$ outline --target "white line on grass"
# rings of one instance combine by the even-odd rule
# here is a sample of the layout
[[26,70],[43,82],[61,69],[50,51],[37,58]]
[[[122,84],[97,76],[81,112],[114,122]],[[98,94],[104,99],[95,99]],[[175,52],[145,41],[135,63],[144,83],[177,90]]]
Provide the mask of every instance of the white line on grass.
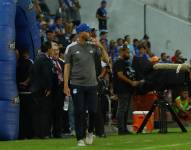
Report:
[[155,149],[162,148],[174,147],[184,145],[191,145],[190,141],[189,143],[184,143],[172,144],[160,146],[154,146],[142,148],[132,149],[135,150],[150,150],[151,148],[151,150]]
[[114,144],[112,143],[108,143],[110,142],[104,144],[107,146],[112,146]]
[[142,142],[146,143],[153,142],[153,140],[145,140]]
[[125,142],[122,143],[124,144],[133,144],[135,142],[129,141]]

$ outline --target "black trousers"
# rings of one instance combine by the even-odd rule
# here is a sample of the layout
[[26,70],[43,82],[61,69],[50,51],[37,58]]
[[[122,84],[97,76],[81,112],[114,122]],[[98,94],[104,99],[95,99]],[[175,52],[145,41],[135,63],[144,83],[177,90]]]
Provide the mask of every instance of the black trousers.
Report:
[[61,85],[59,86],[58,87],[58,88],[53,91],[52,98],[52,133],[54,137],[60,137],[62,133],[63,116],[63,110],[64,100],[65,96],[63,92],[63,86]]
[[118,122],[118,129],[119,133],[122,133],[127,131],[127,122],[128,112],[130,109],[131,99],[132,95],[129,93],[125,94],[118,94],[119,101],[118,102],[117,116]]
[[99,30],[107,30],[107,20],[99,20]]
[[32,120],[33,116],[34,112],[33,114],[34,105],[33,100],[31,94],[21,94],[19,95],[20,101],[20,121],[19,126],[20,124],[19,133],[19,139],[23,139],[27,138],[30,139],[34,136],[33,132],[34,134],[33,126],[33,122]]
[[95,119],[95,115],[97,108],[97,87],[95,86],[83,86],[71,85],[71,90],[74,106],[75,124],[76,137],[78,141],[79,140],[84,139],[86,135],[86,112],[88,109],[89,119],[89,123],[88,132],[91,133],[92,133],[94,129]]
[[104,125],[104,120],[105,114],[102,107],[102,103],[101,100],[102,102],[101,95],[99,95],[98,98],[97,110],[95,118],[96,122],[95,123],[95,133],[97,136],[101,136],[105,134]]
[[34,132],[34,137],[37,138],[43,138],[48,137],[50,136],[51,120],[51,104],[52,106],[51,96],[43,96],[40,92],[38,93],[33,94],[34,106],[33,124]]

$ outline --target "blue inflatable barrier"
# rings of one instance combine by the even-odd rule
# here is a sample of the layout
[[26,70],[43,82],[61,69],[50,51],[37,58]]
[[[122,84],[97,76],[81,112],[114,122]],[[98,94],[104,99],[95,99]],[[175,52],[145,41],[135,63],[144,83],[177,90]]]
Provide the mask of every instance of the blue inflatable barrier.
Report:
[[5,100],[10,101],[14,99],[14,98],[18,96],[17,88],[16,83],[16,61],[0,61],[0,69],[1,67],[0,76],[0,101],[1,99]]
[[1,17],[0,26],[9,26],[14,27],[15,21],[13,18],[15,18],[15,13],[16,9],[15,4],[16,6],[15,0],[1,0],[0,3],[0,15]]
[[[16,47],[18,50],[29,49],[31,58],[34,59],[36,55],[37,50],[40,49],[41,44],[40,41],[40,31],[37,26],[36,17],[33,6],[31,0],[0,0],[0,19],[1,17],[0,26],[0,70],[1,68],[0,75],[0,140],[14,140],[18,138],[19,126],[19,110],[18,95],[16,83],[16,55],[14,50],[15,48],[15,36],[16,38]],[[15,33],[16,30],[16,35]]]
[[19,128],[19,104],[15,103],[12,102],[14,101],[6,101],[0,100],[0,132],[0,140],[14,140],[18,138]]
[[0,61],[14,61],[14,63],[16,59],[15,54],[15,29],[13,27],[5,26],[0,26],[0,35],[2,35],[0,41]]
[[0,75],[0,140],[13,140],[18,138],[19,122],[19,104],[14,104],[13,102],[16,98],[18,96],[16,82],[16,54],[14,48],[15,50],[15,23],[16,5],[16,1],[14,0],[1,0],[0,5],[0,19],[1,17],[0,26],[0,70],[1,68]]
[[15,21],[16,29],[16,47],[18,50],[27,49],[30,51],[30,55],[31,59],[34,59],[37,53],[41,46],[40,37],[40,31],[37,25],[36,16],[31,0],[18,0],[17,4],[16,17],[16,23]]

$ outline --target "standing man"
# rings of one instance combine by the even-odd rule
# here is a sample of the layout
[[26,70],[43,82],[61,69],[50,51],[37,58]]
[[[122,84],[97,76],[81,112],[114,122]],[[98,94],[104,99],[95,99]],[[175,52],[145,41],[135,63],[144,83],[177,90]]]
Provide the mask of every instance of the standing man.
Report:
[[[108,56],[105,50],[101,44],[96,40],[90,42],[86,42],[90,37],[89,31],[91,31],[90,27],[86,24],[80,24],[76,29],[77,34],[78,32],[79,39],[68,47],[65,53],[65,58],[64,81],[64,93],[68,96],[72,96],[74,104],[75,122],[75,127],[76,135],[78,143],[78,146],[84,146],[87,144],[93,144],[93,132],[95,121],[95,116],[97,104],[97,83],[95,65],[95,58],[96,54],[101,54],[105,61],[109,62]],[[88,132],[86,136],[86,113],[87,109],[89,114],[89,123]],[[70,79],[70,89],[68,84]],[[94,44],[88,44],[90,43],[96,43]]]
[[81,21],[80,11],[81,7],[79,0],[72,0],[74,5],[73,4],[72,13],[73,25],[74,27],[80,25]]
[[46,42],[46,43],[42,45],[42,51],[37,57],[35,61],[32,69],[31,80],[31,89],[33,97],[34,103],[34,113],[33,117],[34,125],[34,135],[35,137],[44,139],[45,138],[49,138],[50,134],[50,129],[51,109],[51,100],[52,86],[53,68],[53,64],[50,58],[52,53],[51,44],[50,42]]
[[31,118],[33,113],[32,109],[33,103],[31,96],[30,89],[30,77],[31,71],[33,64],[32,60],[29,59],[30,55],[29,56],[29,51],[26,49],[24,49],[20,51],[20,56],[17,63],[17,81],[19,93],[20,103],[20,133],[19,137],[20,139],[31,138],[33,137],[33,133],[32,124]]
[[61,138],[62,136],[61,137],[62,132],[63,114],[64,98],[65,98],[63,91],[63,79],[64,65],[64,61],[60,59],[60,52],[59,47],[58,45],[54,45],[52,48],[53,54],[52,59],[54,67],[53,79],[52,94],[52,133],[53,137],[57,138]]
[[138,86],[140,82],[139,81],[135,81],[130,77],[133,77],[130,68],[128,60],[130,55],[129,52],[128,48],[120,48],[119,51],[119,58],[115,63],[113,67],[114,77],[114,81],[113,79],[114,85],[114,91],[117,95],[119,99],[118,106],[117,114],[118,124],[118,133],[119,135],[124,134],[128,134],[129,132],[127,129],[127,120],[128,112],[130,108],[130,105],[133,91],[133,87],[134,87]]
[[107,2],[104,0],[102,0],[101,5],[101,7],[97,9],[96,16],[98,20],[99,24],[99,28],[100,32],[102,30],[107,30],[107,18],[108,20],[106,6],[107,6]]

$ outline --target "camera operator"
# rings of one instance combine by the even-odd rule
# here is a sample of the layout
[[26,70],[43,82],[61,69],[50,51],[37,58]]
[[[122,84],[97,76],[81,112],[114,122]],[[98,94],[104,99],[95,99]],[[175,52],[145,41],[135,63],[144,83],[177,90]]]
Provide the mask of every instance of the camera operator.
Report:
[[126,127],[127,123],[127,113],[130,108],[130,103],[132,96],[133,91],[133,87],[135,87],[139,85],[141,83],[138,81],[134,81],[132,77],[133,77],[132,74],[128,61],[129,57],[129,49],[127,48],[120,48],[119,50],[119,54],[120,58],[115,62],[113,67],[114,79],[113,78],[114,86],[114,90],[115,94],[117,94],[119,99],[118,106],[117,116],[118,122],[118,133],[119,135],[124,134],[128,134],[129,132]]

